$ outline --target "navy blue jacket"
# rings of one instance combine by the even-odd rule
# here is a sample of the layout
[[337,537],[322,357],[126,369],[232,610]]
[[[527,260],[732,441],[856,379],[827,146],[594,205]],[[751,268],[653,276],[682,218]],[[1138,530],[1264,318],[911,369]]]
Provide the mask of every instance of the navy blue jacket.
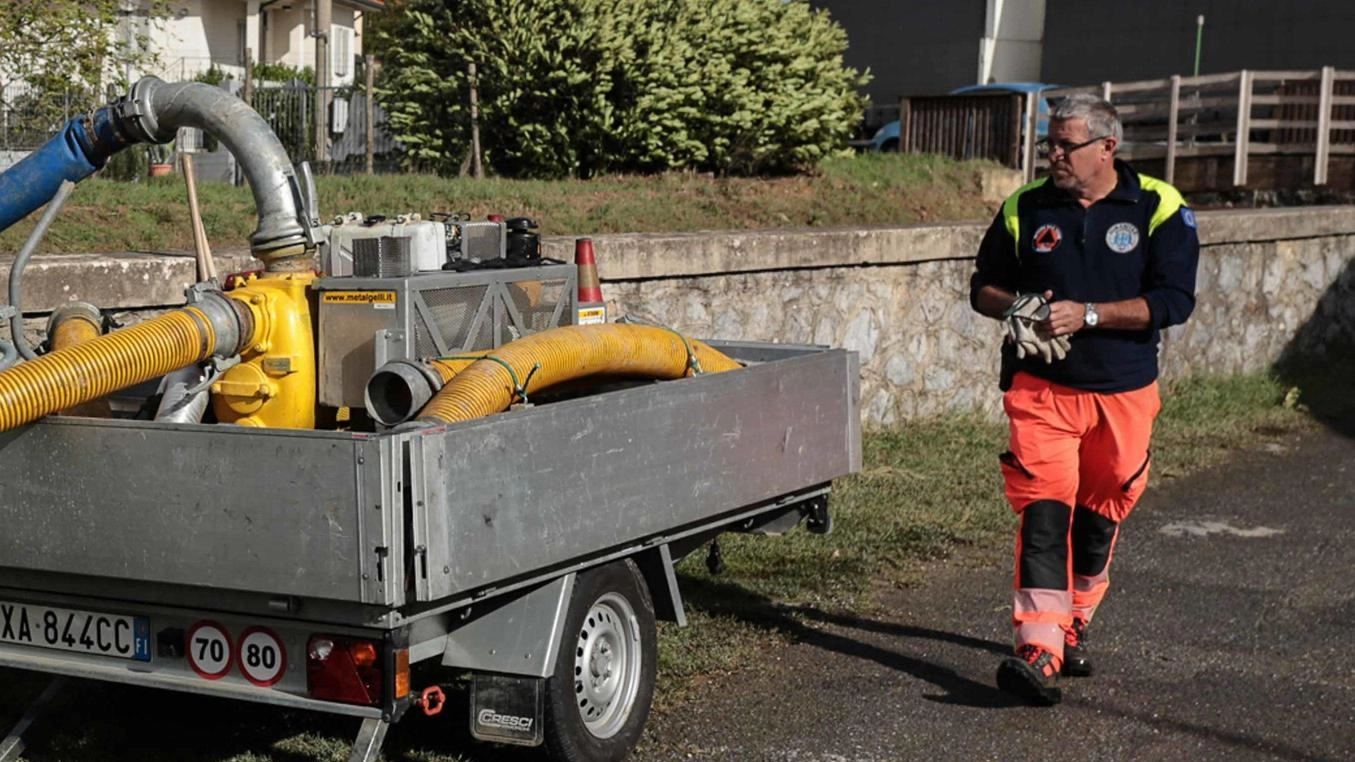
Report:
[[1072,335],[1068,358],[1048,365],[1036,356],[1017,361],[1013,345],[1003,344],[1004,368],[1021,370],[1059,384],[1095,392],[1116,392],[1142,388],[1157,379],[1160,329],[1185,322],[1193,310],[1199,246],[1195,217],[1175,188],[1161,181],[1135,172],[1129,165],[1116,159],[1117,185],[1109,195],[1086,208],[1047,178],[1025,185],[1008,198],[981,243],[971,284],[971,305],[981,287],[989,284],[1016,293],[1053,291],[1052,301],[1111,302],[1144,296],[1150,312],[1150,326],[1143,330],[1085,328]]

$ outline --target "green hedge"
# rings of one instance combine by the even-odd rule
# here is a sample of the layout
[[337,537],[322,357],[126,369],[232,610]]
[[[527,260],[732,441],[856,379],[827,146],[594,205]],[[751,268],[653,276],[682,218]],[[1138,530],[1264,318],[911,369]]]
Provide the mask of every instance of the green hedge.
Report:
[[469,149],[468,61],[477,63],[481,137],[487,165],[506,176],[554,177],[690,169],[729,174],[769,174],[801,170],[842,149],[864,105],[856,90],[868,77],[842,64],[846,33],[823,12],[797,0],[405,0],[377,19],[371,36],[382,66],[377,96],[389,115],[389,124],[417,166],[448,174],[460,168]]

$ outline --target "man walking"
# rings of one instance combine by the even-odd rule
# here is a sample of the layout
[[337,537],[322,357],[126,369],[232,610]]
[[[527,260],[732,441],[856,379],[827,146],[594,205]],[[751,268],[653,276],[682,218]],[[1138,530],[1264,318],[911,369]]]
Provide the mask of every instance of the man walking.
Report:
[[1015,654],[999,664],[997,685],[1035,704],[1059,702],[1058,675],[1089,676],[1093,670],[1085,633],[1109,585],[1108,570],[1120,526],[1144,490],[1149,470],[1151,428],[1160,407],[1157,382],[1159,330],[1185,321],[1193,311],[1198,245],[1195,217],[1174,187],[1138,173],[1115,156],[1123,134],[1115,108],[1094,96],[1078,94],[1060,101],[1051,113],[1049,135],[1040,147],[1050,164],[1050,177],[1026,185],[1007,199],[981,243],[971,284],[971,305],[982,314],[1005,322],[1009,337],[1002,350],[1004,405],[1010,424],[1010,449],[1000,457],[1007,498],[1019,517],[1013,614]]

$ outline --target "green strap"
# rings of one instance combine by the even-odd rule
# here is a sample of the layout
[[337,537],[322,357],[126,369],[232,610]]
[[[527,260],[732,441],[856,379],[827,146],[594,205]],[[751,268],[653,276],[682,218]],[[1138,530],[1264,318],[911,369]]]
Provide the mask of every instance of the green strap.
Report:
[[532,378],[542,367],[540,363],[535,363],[523,382],[519,382],[517,375],[512,366],[501,358],[491,354],[479,356],[447,356],[435,358],[439,360],[469,360],[474,361],[489,360],[502,366],[508,373],[513,385],[513,391],[521,400],[523,404],[530,404],[526,388]]
[[682,342],[687,353],[688,362],[687,367],[692,371],[695,376],[704,372],[694,350],[687,337],[681,333],[670,327],[664,326],[660,326],[675,334]]

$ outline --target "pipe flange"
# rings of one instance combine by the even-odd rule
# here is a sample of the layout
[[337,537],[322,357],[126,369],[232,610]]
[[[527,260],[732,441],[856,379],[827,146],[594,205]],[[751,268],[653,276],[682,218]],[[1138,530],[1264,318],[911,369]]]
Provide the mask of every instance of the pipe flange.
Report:
[[156,143],[166,143],[175,138],[175,132],[165,136],[160,133],[159,121],[152,105],[152,99],[156,90],[166,83],[154,76],[144,76],[133,84],[128,94],[116,101],[113,105],[121,126],[139,142]]
[[215,357],[228,358],[238,354],[243,350],[243,345],[252,340],[254,329],[254,318],[247,305],[227,296],[210,283],[199,283],[189,287],[186,300],[189,306],[195,307],[205,315],[215,336]]
[[400,359],[389,362],[377,369],[369,380],[364,391],[364,406],[370,416],[379,423],[386,426],[393,426],[407,421],[418,413],[444,384],[441,377],[425,364],[411,360]]
[[83,319],[95,326],[101,334],[106,331],[109,326],[109,322],[99,308],[86,302],[78,301],[64,304],[53,310],[49,317],[46,328],[46,335],[51,337],[58,325],[69,319]]

